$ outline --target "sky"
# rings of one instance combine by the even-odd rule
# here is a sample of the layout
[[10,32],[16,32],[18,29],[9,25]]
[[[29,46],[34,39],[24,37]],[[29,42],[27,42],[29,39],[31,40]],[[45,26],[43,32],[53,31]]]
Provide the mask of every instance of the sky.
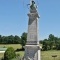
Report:
[[[0,0],[0,35],[6,36],[11,35],[15,35],[22,36],[20,35],[24,32],[28,32],[28,18],[27,14],[29,13],[29,6],[26,5],[30,3],[30,0]],[[39,34],[38,32],[39,36],[39,39],[42,40],[48,38],[49,34],[52,34],[58,37],[60,37],[60,0],[35,0],[35,1],[38,6],[38,8],[37,9],[40,16],[39,21],[39,25],[38,23],[39,27],[39,32],[38,30]]]

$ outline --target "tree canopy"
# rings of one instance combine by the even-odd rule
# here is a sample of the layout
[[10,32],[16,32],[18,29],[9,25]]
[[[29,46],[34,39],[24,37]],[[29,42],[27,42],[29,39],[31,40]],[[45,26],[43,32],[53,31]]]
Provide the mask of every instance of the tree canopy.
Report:
[[48,38],[49,39],[40,40],[40,44],[42,44],[42,50],[52,50],[52,49],[56,50],[60,50],[60,38],[56,37],[52,34],[50,34]]
[[24,32],[21,37],[21,41],[22,49],[24,45],[25,46],[27,39],[27,33]]

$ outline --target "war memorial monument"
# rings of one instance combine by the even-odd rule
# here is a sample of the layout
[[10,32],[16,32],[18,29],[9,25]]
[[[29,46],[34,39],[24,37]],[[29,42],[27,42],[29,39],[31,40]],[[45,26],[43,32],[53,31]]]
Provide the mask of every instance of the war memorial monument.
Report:
[[25,48],[24,60],[41,60],[40,55],[40,50],[38,36],[38,20],[39,16],[37,10],[37,6],[34,0],[31,0],[30,7],[30,12],[28,14],[29,19],[28,24],[28,31],[27,38],[27,42],[24,48]]

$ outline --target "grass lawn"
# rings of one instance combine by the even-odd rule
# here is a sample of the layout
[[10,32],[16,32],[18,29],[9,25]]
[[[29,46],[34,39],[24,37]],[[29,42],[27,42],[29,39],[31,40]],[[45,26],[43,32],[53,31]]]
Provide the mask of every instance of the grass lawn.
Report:
[[4,53],[0,53],[0,57],[1,59],[4,55]]
[[[52,55],[57,55],[57,58],[56,56],[55,60],[60,60],[60,51],[58,50],[52,50],[48,51],[41,51],[41,60],[54,60],[54,57],[53,59]],[[16,49],[20,49],[21,47],[21,45],[19,44],[6,44],[8,45],[5,44],[1,45],[0,43],[0,47],[13,47],[16,51]],[[20,54],[21,57],[25,56],[24,55],[24,51],[18,51],[20,52],[16,52],[16,54]],[[4,56],[4,54],[2,53],[0,53],[0,58]]]
[[9,47],[13,47],[15,49],[13,50],[20,49],[22,46],[19,44],[0,44],[0,48],[4,47],[8,48]]
[[42,51],[41,54],[41,60],[54,60],[54,57],[51,56],[53,55],[57,55],[57,58],[56,56],[55,60],[60,60],[60,51],[54,50],[50,50],[52,51]]
[[21,55],[17,57],[12,59],[13,60],[20,60],[20,56],[22,59],[24,55],[24,51],[19,51],[21,52],[17,52],[15,53]]

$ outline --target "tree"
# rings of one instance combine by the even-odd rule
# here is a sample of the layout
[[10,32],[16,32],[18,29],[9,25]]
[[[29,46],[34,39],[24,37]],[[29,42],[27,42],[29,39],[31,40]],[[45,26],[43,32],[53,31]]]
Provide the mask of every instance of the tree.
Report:
[[14,37],[15,36],[11,35],[9,36],[8,37],[8,44],[13,44],[14,42]]
[[46,39],[43,40],[42,50],[45,50],[43,51],[48,50],[50,49],[49,45],[49,41]]
[[22,33],[21,40],[21,44],[23,49],[23,46],[25,46],[27,39],[27,33],[23,32],[25,33]]
[[3,40],[4,45],[5,44],[8,44],[8,37],[6,35]]
[[0,43],[2,43],[2,36],[0,34]]
[[59,50],[60,50],[60,44],[55,45],[57,46],[56,49]]
[[54,41],[54,35],[50,34],[48,38],[48,40],[53,41]]
[[42,44],[43,44],[43,40],[40,40],[39,43]]
[[15,45],[16,44],[21,43],[21,41],[19,36],[15,35],[14,40]]
[[48,39],[50,43],[49,42],[50,49],[54,49],[53,48],[55,45],[55,36],[51,34],[50,34],[48,38]]
[[16,55],[14,49],[11,47],[10,47],[5,51],[4,56],[4,60],[10,60],[15,57],[16,57]]
[[6,42],[4,40],[5,36],[2,36],[2,42],[0,43],[4,44]]

